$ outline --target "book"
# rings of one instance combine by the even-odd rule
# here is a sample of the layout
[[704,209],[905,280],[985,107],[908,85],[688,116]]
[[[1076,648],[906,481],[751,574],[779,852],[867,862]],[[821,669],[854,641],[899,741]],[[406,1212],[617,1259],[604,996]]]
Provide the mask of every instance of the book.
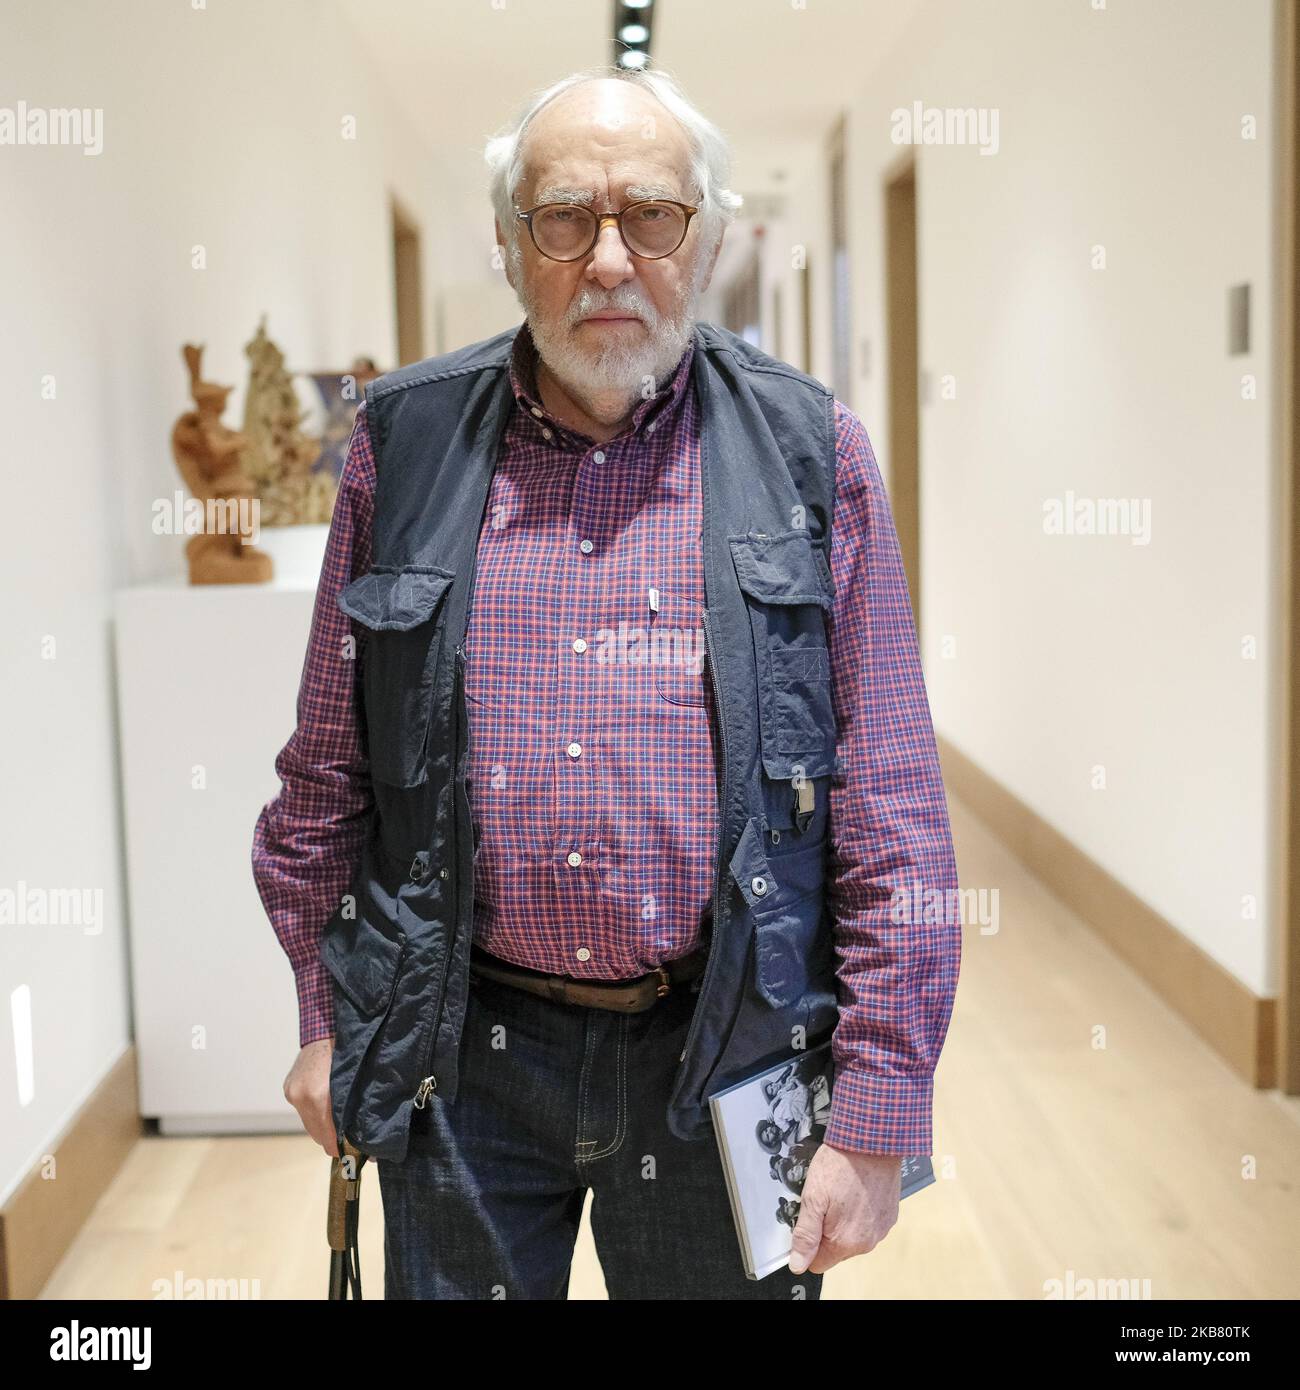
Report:
[[[813,1156],[823,1140],[829,1120],[834,1070],[830,1041],[806,1051],[800,1051],[708,1097],[746,1275],[758,1280],[788,1264],[805,1179]],[[901,1196],[905,1198],[935,1182],[931,1158],[923,1155],[901,1158]]]

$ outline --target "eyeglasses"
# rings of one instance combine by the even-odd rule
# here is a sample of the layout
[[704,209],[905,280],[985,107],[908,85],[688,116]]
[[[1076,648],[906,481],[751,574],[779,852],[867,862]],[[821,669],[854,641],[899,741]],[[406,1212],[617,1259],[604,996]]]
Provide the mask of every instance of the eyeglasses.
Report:
[[564,262],[578,260],[591,252],[606,221],[615,221],[627,250],[642,259],[658,259],[673,254],[683,243],[691,218],[700,210],[695,206],[667,200],[640,200],[628,204],[620,212],[599,214],[582,205],[565,203],[544,204],[527,211],[516,211],[516,216],[527,224],[534,246],[546,258]]

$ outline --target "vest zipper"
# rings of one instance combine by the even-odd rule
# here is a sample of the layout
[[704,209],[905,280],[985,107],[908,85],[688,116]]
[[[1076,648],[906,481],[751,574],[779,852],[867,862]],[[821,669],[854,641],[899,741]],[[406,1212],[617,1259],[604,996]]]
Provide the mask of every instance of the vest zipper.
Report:
[[[451,854],[451,898],[453,906],[452,934],[443,963],[439,993],[439,1016],[435,1023],[422,1070],[428,1071],[431,1066],[442,1012],[445,1007],[445,987],[459,926],[458,877],[456,872],[459,849],[456,828],[458,765],[454,765],[452,779]],[[460,719],[463,702],[463,665],[465,658],[461,643],[465,640],[477,577],[477,550],[479,537],[476,533],[470,566],[470,578],[465,607],[466,626],[461,639],[455,646],[455,674],[453,700],[453,714],[455,721],[455,734],[453,740],[453,758],[458,758],[460,735]],[[421,1080],[414,1099],[415,1107],[422,1109],[437,1085],[437,1077],[430,1072]],[[499,452],[483,488],[480,506],[479,529],[499,458]],[[469,911],[469,926],[472,941],[473,923],[473,905],[471,900]],[[502,434],[498,431],[496,447],[499,451]],[[472,817],[472,808],[466,808]],[[471,884],[473,870],[471,857]]]
[[437,1085],[437,1078],[430,1070],[445,1002],[446,982],[459,928],[459,915],[457,862],[459,851],[459,841],[456,831],[458,804],[456,789],[458,785],[460,729],[460,713],[463,685],[462,675],[463,651],[459,642],[454,649],[454,675],[452,708],[454,727],[452,740],[453,758],[452,782],[453,786],[448,880],[452,927],[441,970],[438,995],[438,1016],[434,1023],[422,1071],[430,1072],[421,1080],[414,1098],[414,1107],[422,1110]]
[[718,836],[718,868],[715,888],[712,929],[713,939],[684,1046],[679,1058],[679,1064],[684,1061],[699,1028],[702,1011],[700,1007],[720,956],[718,937],[722,921],[723,884],[728,867],[722,862],[725,839],[725,791],[728,785],[727,743],[725,713],[725,701],[719,693],[717,683],[717,666],[708,609],[702,616],[719,726],[722,774],[719,797]]

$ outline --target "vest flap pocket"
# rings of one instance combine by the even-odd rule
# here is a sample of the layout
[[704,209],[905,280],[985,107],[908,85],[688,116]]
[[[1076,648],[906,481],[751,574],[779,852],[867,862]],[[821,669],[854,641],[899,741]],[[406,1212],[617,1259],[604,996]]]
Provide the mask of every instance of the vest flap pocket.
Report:
[[796,530],[773,535],[728,537],[738,580],[743,591],[763,603],[782,605],[814,604],[827,609],[831,607],[833,589],[827,562],[820,546],[814,546],[808,531]]
[[363,916],[349,920],[336,915],[329,922],[321,940],[320,959],[346,996],[364,1016],[371,1016],[386,1011],[405,949],[404,942],[390,937]]
[[729,867],[752,912],[755,923],[755,985],[760,995],[774,1007],[785,1007],[799,1001],[810,981],[826,971],[831,940],[823,922],[825,843],[783,854],[766,855],[755,820],[749,819]]
[[750,817],[730,861],[730,872],[757,920],[772,915],[806,894],[822,890],[825,867],[826,843],[824,839],[808,847],[800,846],[790,851],[770,854],[763,849],[763,836],[756,818]]
[[361,624],[375,631],[408,631],[429,620],[454,579],[454,574],[432,567],[410,567],[396,570],[374,569],[343,588],[337,596],[338,607]]
[[775,883],[762,847],[760,832],[754,819],[749,818],[730,861],[730,871],[745,900],[751,908],[758,908],[774,888]]
[[433,690],[445,623],[439,612],[456,576],[437,567],[415,566],[399,568],[376,568],[346,586],[338,595],[338,606],[367,630],[358,646],[365,735],[371,775],[376,782],[406,788],[421,785],[427,778],[426,747],[433,706]]

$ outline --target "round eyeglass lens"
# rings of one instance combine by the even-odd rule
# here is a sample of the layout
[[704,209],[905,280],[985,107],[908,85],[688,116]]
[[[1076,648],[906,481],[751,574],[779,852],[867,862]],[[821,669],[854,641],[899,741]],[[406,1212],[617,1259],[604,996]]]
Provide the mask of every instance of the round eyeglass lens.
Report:
[[581,255],[591,239],[595,223],[594,214],[585,208],[566,205],[557,205],[544,208],[534,213],[531,222],[533,234],[539,249],[545,254],[557,259],[571,259]]
[[685,215],[680,208],[668,203],[648,202],[635,205],[623,219],[624,234],[632,252],[648,257],[660,257],[675,251],[684,237]]

